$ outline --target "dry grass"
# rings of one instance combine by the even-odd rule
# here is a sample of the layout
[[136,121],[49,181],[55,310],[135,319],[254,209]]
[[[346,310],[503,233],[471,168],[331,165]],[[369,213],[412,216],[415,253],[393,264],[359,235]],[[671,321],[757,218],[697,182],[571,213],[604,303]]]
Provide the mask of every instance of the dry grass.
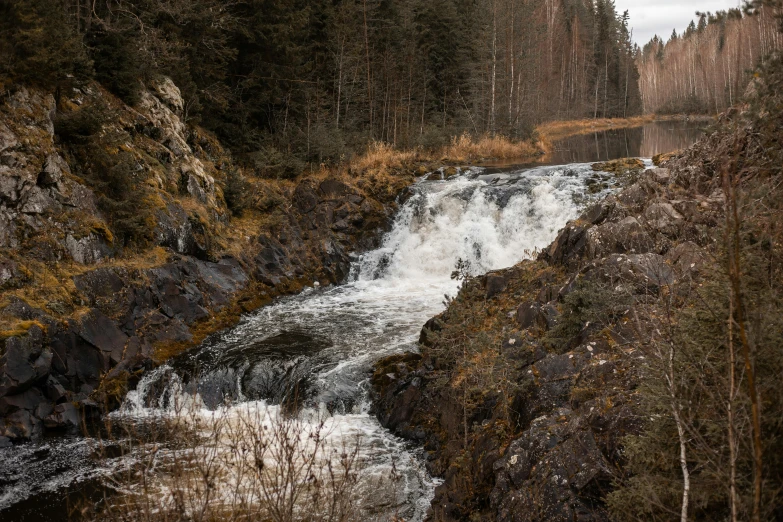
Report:
[[35,326],[44,331],[46,330],[45,326],[37,320],[30,321],[17,321],[11,324],[9,328],[0,330],[0,342],[11,337],[20,337],[26,335],[31,328]]
[[469,162],[492,159],[533,158],[540,155],[544,152],[541,144],[533,144],[528,141],[513,141],[508,138],[499,135],[491,136],[486,135],[477,139],[465,134],[453,138],[451,144],[444,149],[442,155],[445,161],[452,162]]
[[368,148],[367,152],[351,161],[349,167],[358,170],[378,169],[384,167],[388,169],[402,168],[411,163],[423,160],[422,155],[419,151],[414,151],[410,150],[406,151],[396,149],[391,145],[381,142],[372,142]]

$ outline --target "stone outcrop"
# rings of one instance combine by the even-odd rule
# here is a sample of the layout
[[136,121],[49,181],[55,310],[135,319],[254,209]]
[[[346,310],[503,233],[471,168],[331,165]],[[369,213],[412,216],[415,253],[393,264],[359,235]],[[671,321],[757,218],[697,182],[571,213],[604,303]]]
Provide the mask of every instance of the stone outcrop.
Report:
[[[608,521],[603,501],[623,463],[622,437],[639,429],[635,388],[638,381],[638,362],[645,354],[636,323],[655,311],[658,296],[667,296],[699,278],[712,242],[705,230],[721,220],[722,199],[714,187],[683,182],[683,172],[657,168],[636,174],[634,183],[588,208],[579,219],[569,222],[539,258],[466,282],[444,313],[426,323],[421,335],[421,353],[396,356],[379,362],[373,376],[375,411],[382,424],[399,435],[424,445],[429,471],[445,480],[437,489],[430,513],[433,521],[481,520],[518,521]],[[482,360],[493,361],[478,371]]]
[[[396,205],[395,196],[414,180],[413,173],[396,175],[379,188],[371,184],[360,188],[347,181],[327,176],[279,186],[267,180],[253,180],[249,215],[232,221],[223,194],[227,170],[239,168],[214,138],[182,121],[183,100],[172,80],[163,79],[153,83],[135,108],[127,107],[95,84],[74,85],[56,105],[53,97],[22,88],[0,104],[0,378],[0,444],[38,436],[48,429],[77,430],[82,418],[112,408],[138,380],[141,373],[278,296],[293,293],[315,283],[326,285],[342,281],[348,273],[352,253],[372,248],[390,224]],[[148,188],[147,199],[134,202],[140,211],[148,211],[151,245],[140,251],[129,250],[112,236],[110,221],[101,209],[101,185],[91,186],[86,177],[91,161],[57,134],[54,123],[89,110],[111,110],[114,116],[90,131],[95,151],[131,155]],[[85,130],[65,128],[72,143],[83,143]]]

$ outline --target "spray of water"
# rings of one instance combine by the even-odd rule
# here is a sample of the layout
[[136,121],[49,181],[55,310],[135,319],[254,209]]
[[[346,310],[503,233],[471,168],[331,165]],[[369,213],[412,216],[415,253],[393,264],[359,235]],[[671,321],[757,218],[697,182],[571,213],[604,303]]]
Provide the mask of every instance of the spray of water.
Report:
[[[417,349],[416,342],[422,323],[443,309],[443,294],[453,294],[458,284],[449,277],[459,259],[464,261],[474,275],[513,265],[553,240],[557,232],[587,202],[585,179],[593,174],[588,165],[571,165],[567,167],[543,167],[510,173],[491,174],[476,168],[450,180],[418,183],[414,195],[404,204],[381,247],[356,259],[347,284],[323,289],[311,289],[245,317],[237,327],[212,337],[200,347],[145,375],[135,391],[129,393],[121,409],[112,415],[115,421],[129,423],[153,423],[180,415],[200,434],[195,440],[212,440],[216,415],[231,419],[249,415],[270,424],[284,417],[279,404],[287,395],[279,390],[295,390],[301,399],[300,418],[311,430],[322,429],[328,447],[349,447],[359,441],[362,479],[357,489],[365,520],[386,519],[395,514],[413,522],[423,519],[438,482],[426,473],[420,453],[381,427],[369,411],[369,372],[375,362],[388,355]],[[396,477],[387,487],[377,487],[379,477]],[[215,449],[231,455],[230,443]],[[226,494],[233,484],[231,480],[223,480]]]

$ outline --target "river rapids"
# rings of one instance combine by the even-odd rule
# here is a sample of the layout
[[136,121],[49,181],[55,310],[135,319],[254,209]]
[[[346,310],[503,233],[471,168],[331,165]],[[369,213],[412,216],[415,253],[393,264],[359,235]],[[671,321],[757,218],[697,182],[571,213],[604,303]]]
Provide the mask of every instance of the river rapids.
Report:
[[[550,243],[568,220],[575,218],[588,202],[612,190],[610,177],[604,176],[606,187],[594,194],[588,189],[597,179],[589,164],[572,164],[565,166],[542,166],[497,172],[480,168],[467,169],[447,180],[419,181],[403,205],[380,248],[356,257],[347,283],[323,289],[315,286],[244,317],[237,326],[208,338],[205,342],[146,374],[110,419],[113,423],[145,425],[180,416],[202,434],[209,431],[214,418],[254,420],[249,429],[273,425],[290,412],[293,403],[303,434],[319,434],[319,443],[328,448],[356,447],[359,470],[356,502],[363,520],[389,520],[393,515],[409,521],[422,521],[439,482],[427,473],[421,451],[382,428],[371,412],[369,375],[375,362],[390,355],[415,350],[422,323],[444,309],[444,296],[456,294],[458,283],[450,277],[460,259],[474,276],[516,264]],[[0,481],[14,485],[0,495],[0,509],[45,495],[81,481],[107,483],[108,478],[139,465],[140,457],[131,451],[88,463],[90,439],[49,440],[27,450],[43,447],[51,458],[31,459],[18,452],[18,463],[0,472]],[[232,441],[214,437],[218,451],[229,451]],[[238,487],[226,478],[217,489]]]

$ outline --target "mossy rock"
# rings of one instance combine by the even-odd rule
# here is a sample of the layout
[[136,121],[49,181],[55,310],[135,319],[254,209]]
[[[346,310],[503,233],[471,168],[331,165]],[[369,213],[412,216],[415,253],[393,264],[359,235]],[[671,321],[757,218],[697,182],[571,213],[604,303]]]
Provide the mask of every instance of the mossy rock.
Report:
[[642,170],[645,168],[644,162],[637,158],[623,158],[606,162],[593,164],[592,167],[593,171],[607,172],[617,175],[621,175]]
[[677,156],[681,151],[673,151],[675,152],[664,153],[658,154],[652,157],[652,161],[655,166],[659,167]]

